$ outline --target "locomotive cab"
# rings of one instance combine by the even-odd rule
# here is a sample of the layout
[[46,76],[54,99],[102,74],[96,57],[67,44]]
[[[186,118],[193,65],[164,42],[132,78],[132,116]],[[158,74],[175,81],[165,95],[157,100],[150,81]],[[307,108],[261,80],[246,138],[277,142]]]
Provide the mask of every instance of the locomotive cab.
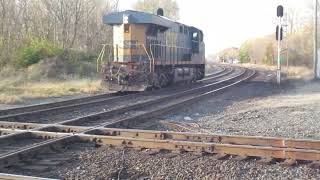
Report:
[[113,43],[105,48],[109,48],[109,52],[112,52],[112,56],[107,63],[104,69],[104,78],[106,79],[105,83],[110,90],[121,91],[141,91],[147,88],[148,84],[147,80],[149,75],[145,72],[148,72],[149,59],[146,53],[146,48],[144,47],[146,26],[142,24],[132,24],[128,22],[128,16],[124,16],[123,18],[124,24],[112,24],[113,32]]

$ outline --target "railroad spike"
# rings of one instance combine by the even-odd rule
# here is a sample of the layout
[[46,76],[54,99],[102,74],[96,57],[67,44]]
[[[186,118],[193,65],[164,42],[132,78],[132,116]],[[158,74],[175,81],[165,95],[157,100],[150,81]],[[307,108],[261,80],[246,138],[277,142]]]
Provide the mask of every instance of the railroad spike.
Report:
[[275,159],[271,157],[264,157],[262,158],[261,158],[258,160],[257,161],[258,164],[269,165],[269,164],[273,164],[275,161]]
[[218,154],[216,154],[212,157],[216,160],[224,160],[230,157],[230,155],[222,153]]
[[237,156],[232,156],[233,161],[234,160],[241,161],[245,161],[251,158],[249,156],[241,155],[235,155]]
[[181,148],[176,150],[170,151],[173,153],[178,154],[182,154],[187,152],[185,149]]
[[163,154],[161,157],[165,158],[170,159],[177,157],[179,155],[176,153],[171,153],[167,154]]
[[283,162],[279,163],[281,166],[292,166],[297,165],[297,161],[294,159],[285,159]]
[[155,155],[160,153],[160,150],[158,149],[145,149],[145,151],[141,151],[145,154],[150,155]]
[[208,155],[208,153],[204,151],[196,151],[192,153],[195,155],[200,156],[204,156]]

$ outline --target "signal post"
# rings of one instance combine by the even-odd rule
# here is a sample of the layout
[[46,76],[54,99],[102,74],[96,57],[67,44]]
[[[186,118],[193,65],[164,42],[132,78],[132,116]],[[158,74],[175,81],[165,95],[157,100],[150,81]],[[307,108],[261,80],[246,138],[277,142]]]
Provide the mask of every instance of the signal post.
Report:
[[278,26],[277,24],[276,33],[276,39],[278,42],[278,50],[277,67],[277,84],[280,85],[281,83],[281,43],[283,36],[282,20],[283,14],[283,6],[281,5],[280,4],[277,8]]

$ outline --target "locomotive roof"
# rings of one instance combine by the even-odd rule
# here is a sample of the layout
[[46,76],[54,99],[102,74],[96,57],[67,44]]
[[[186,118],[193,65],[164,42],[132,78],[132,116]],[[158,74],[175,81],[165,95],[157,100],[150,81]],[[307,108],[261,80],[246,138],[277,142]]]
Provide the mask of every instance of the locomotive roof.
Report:
[[[184,24],[174,21],[166,17],[153,14],[139,11],[129,10],[119,12],[115,12],[104,15],[103,19],[103,23],[111,25],[118,24],[123,24],[123,17],[126,16],[128,17],[128,23],[131,24],[154,24],[169,28],[175,27],[180,25],[184,25]],[[196,29],[198,28],[192,27],[190,27]]]

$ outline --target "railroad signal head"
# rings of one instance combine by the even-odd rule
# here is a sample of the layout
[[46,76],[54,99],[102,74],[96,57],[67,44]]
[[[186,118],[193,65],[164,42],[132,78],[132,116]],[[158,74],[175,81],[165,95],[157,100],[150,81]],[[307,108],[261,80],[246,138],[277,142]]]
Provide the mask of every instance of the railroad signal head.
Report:
[[158,8],[157,11],[157,15],[160,16],[164,16],[164,10],[162,8]]
[[277,8],[277,17],[283,17],[284,11],[284,9],[282,5],[279,5]]
[[[276,39],[278,42],[279,38],[279,26],[277,26],[276,29]],[[283,29],[281,26],[280,31],[280,42],[283,38]]]

